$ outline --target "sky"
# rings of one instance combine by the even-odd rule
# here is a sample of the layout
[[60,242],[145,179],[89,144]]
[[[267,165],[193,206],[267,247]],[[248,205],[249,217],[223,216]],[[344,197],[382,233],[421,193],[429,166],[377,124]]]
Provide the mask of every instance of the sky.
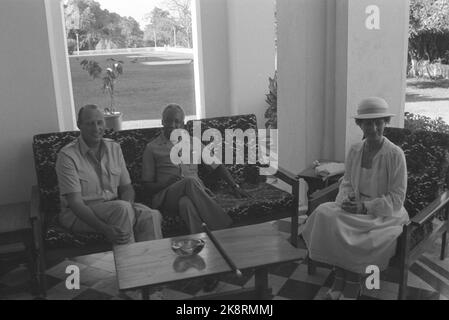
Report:
[[155,6],[163,8],[165,7],[164,4],[165,0],[95,0],[100,4],[102,9],[106,9],[111,12],[114,12],[122,16],[131,16],[140,24],[140,28],[143,29],[145,25],[143,21],[144,14],[151,12]]

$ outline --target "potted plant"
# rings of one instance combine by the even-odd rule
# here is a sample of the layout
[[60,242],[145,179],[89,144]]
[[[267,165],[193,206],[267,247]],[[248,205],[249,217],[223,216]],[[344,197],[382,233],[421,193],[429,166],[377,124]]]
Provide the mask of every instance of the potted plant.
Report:
[[277,129],[277,71],[276,71],[273,78],[269,77],[269,92],[266,96],[266,100],[265,101],[267,102],[268,106],[265,112],[265,119],[267,119],[266,124],[265,122],[266,129]]
[[93,79],[102,78],[103,89],[103,93],[108,93],[110,98],[110,102],[109,106],[104,108],[105,121],[106,127],[117,131],[121,130],[122,126],[123,114],[120,112],[115,110],[114,98],[115,90],[115,84],[120,75],[122,75],[123,71],[123,61],[116,60],[112,58],[107,58],[107,65],[105,69],[104,76],[103,74],[103,70],[97,61],[84,59],[80,63],[83,69],[86,70]]
[[[266,120],[265,125],[267,132],[266,143],[267,141],[268,146],[272,147],[271,140],[270,129],[277,129],[277,71],[275,71],[273,78],[269,77],[269,85],[268,87],[269,91],[266,95],[266,99],[265,100],[269,107],[266,108],[264,116]],[[278,179],[272,176],[272,183],[276,183]],[[273,141],[274,147],[277,151],[277,141]]]

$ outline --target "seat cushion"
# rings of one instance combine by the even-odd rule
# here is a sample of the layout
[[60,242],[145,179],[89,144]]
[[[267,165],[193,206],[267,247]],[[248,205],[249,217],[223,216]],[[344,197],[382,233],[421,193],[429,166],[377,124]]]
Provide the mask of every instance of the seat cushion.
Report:
[[288,193],[273,186],[267,183],[260,183],[256,185],[252,185],[244,184],[242,187],[251,195],[251,199],[245,198],[239,199],[234,196],[228,188],[222,188],[214,191],[216,195],[216,200],[229,216],[233,219],[234,223],[238,223],[243,220],[249,223],[253,220],[267,219],[272,218],[273,220],[281,218],[279,213],[293,207],[293,198],[292,194]]

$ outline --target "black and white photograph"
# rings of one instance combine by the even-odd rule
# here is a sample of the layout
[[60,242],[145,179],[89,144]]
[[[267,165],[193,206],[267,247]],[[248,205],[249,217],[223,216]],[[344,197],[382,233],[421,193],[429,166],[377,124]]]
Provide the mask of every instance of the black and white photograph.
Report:
[[448,216],[449,212],[449,0],[0,0],[0,300],[148,300],[166,315],[202,318],[287,317],[285,306],[299,300],[449,300]]

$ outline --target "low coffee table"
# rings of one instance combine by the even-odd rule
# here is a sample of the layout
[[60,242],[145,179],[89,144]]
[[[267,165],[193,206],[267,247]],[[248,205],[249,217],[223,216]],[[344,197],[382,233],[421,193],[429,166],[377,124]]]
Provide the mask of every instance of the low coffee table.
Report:
[[[202,277],[227,273],[232,271],[213,243],[205,233],[198,234],[180,237],[174,239],[187,238],[203,239],[207,244],[198,255],[186,258],[177,256],[171,249],[172,238],[115,246],[113,250],[117,276],[120,290],[142,289],[142,299],[149,299],[149,287],[166,284],[182,280]],[[268,267],[282,263],[298,260],[304,257],[303,252],[294,247],[269,223],[253,225],[216,231],[212,232],[229,256],[240,270],[255,268],[255,299],[267,299],[270,291],[268,287]]]

